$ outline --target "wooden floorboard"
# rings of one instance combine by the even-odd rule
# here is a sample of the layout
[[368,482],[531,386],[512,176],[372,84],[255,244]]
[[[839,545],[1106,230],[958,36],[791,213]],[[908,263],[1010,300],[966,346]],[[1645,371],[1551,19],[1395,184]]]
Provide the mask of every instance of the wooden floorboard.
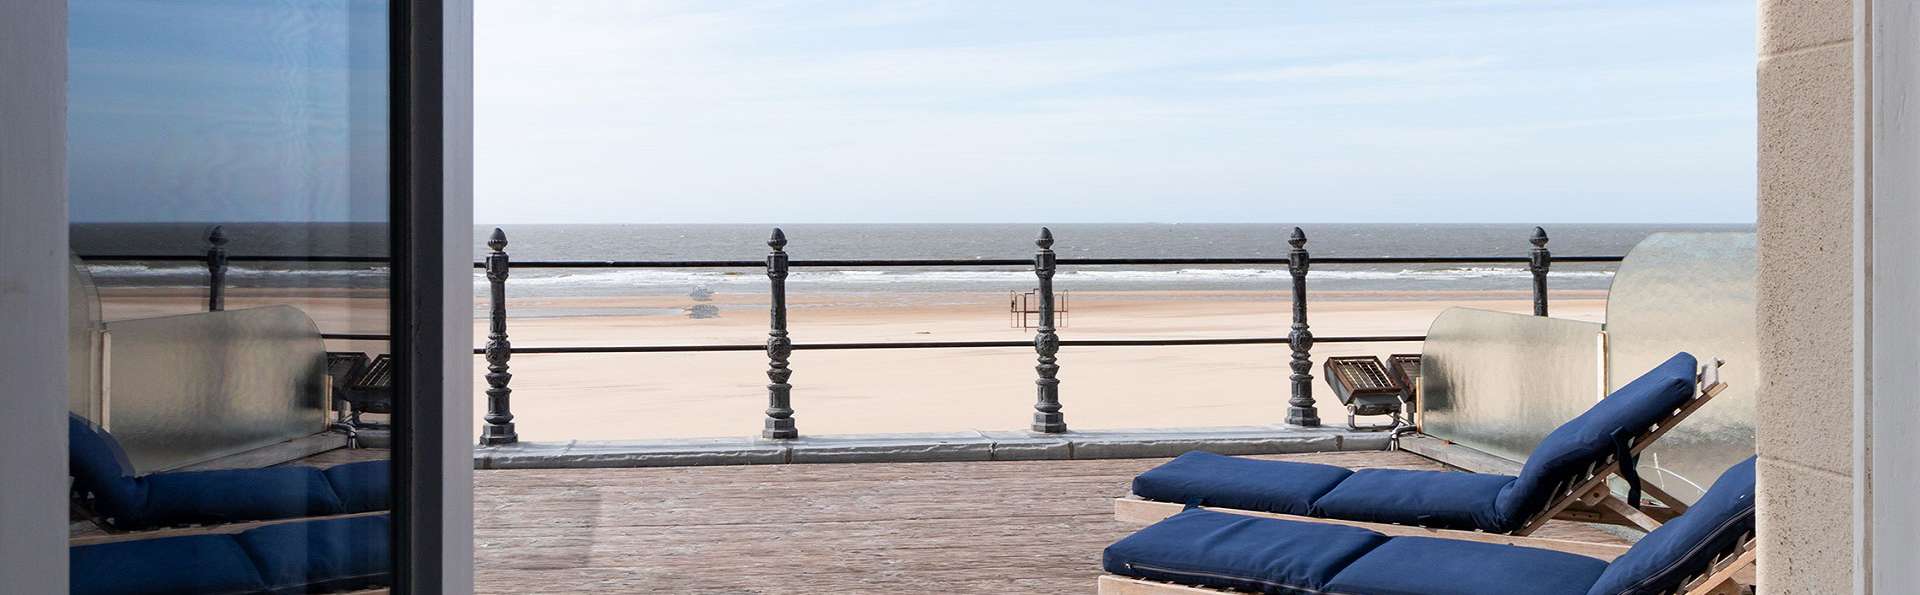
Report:
[[[625,469],[476,470],[475,537],[477,591],[487,593],[667,592],[674,593],[1093,593],[1102,548],[1139,527],[1114,521],[1111,498],[1126,495],[1131,478],[1165,459],[1067,461],[794,465]],[[1442,466],[1407,452],[1349,452],[1265,457],[1349,466],[1439,470]],[[1537,536],[1621,544],[1618,537],[1585,525],[1554,523]]]

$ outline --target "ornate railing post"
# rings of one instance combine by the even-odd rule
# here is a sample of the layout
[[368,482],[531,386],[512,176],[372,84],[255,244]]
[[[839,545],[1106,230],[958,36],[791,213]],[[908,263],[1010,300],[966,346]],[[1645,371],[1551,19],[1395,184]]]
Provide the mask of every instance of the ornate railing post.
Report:
[[1292,279],[1293,320],[1289,337],[1291,352],[1291,390],[1287,418],[1287,424],[1309,427],[1318,427],[1320,422],[1312,393],[1311,357],[1310,352],[1313,341],[1307,319],[1306,278],[1310,267],[1309,253],[1304,247],[1307,241],[1302,229],[1296,226],[1290,235],[1289,268]]
[[1067,431],[1059,397],[1057,373],[1059,369],[1056,357],[1060,344],[1055,328],[1055,299],[1052,282],[1057,266],[1057,256],[1051,248],[1055,241],[1049,228],[1043,227],[1035,243],[1038,248],[1033,262],[1038,282],[1038,310],[1037,333],[1034,344],[1038,355],[1036,369],[1037,400],[1031,429],[1035,432],[1048,433],[1063,433]]
[[767,243],[771,250],[767,257],[767,274],[770,280],[770,327],[766,350],[770,362],[767,374],[770,382],[767,386],[769,405],[765,412],[764,439],[792,439],[798,437],[791,404],[791,392],[789,360],[792,350],[792,343],[788,335],[785,281],[789,274],[789,257],[784,251],[787,240],[782,230],[776,227]]
[[508,242],[502,229],[496,228],[492,233],[487,244],[491,250],[485,260],[485,271],[490,287],[489,335],[485,350],[488,373],[484,376],[489,386],[487,390],[487,410],[480,442],[483,446],[512,444],[518,441],[510,406],[511,390],[508,385],[511,379],[508,362],[511,356],[511,347],[506,328],[507,319],[505,285],[510,269],[509,256],[504,250]]
[[222,226],[215,225],[209,232],[207,239],[209,245],[206,255],[206,264],[209,274],[208,311],[224,311],[224,281],[228,267],[228,255],[225,246],[228,242]]
[[1543,228],[1536,226],[1530,240],[1533,247],[1530,252],[1529,270],[1532,272],[1534,311],[1535,316],[1548,316],[1548,286],[1547,277],[1551,263],[1551,253],[1546,247],[1549,238]]

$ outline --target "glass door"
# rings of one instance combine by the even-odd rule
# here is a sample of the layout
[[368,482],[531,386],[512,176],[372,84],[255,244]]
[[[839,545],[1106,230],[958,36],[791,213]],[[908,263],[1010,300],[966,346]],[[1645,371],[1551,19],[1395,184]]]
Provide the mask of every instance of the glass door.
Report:
[[70,0],[68,149],[70,234],[69,359],[70,591],[76,593],[392,590],[420,572],[406,561],[435,548],[438,518],[418,519],[420,494],[438,494],[432,423],[439,406],[439,285],[437,194],[417,182],[439,176],[438,162],[417,142],[422,112],[437,112],[438,95],[414,84],[439,66],[408,46],[421,2],[368,0],[262,2],[251,0]]

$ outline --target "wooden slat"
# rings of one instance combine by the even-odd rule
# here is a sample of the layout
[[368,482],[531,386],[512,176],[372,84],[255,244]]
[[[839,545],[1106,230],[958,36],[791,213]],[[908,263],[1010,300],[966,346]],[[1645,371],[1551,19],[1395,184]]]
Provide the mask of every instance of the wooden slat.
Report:
[[1757,560],[1757,549],[1748,549],[1731,563],[1711,574],[1688,591],[1688,595],[1737,595],[1745,590],[1736,577],[1755,567]]
[[1523,464],[1496,455],[1426,434],[1412,434],[1399,438],[1399,448],[1434,460],[1450,467],[1470,472],[1506,475],[1518,475]]
[[1175,584],[1155,582],[1113,575],[1101,575],[1098,580],[1097,591],[1098,595],[1216,595],[1224,592],[1214,590]]

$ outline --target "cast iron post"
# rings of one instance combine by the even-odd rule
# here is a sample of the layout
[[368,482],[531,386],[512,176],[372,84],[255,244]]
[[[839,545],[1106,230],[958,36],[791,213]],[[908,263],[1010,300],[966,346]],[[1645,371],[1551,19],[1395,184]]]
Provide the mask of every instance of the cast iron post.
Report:
[[1035,347],[1037,354],[1037,398],[1032,426],[1032,431],[1046,433],[1063,433],[1067,431],[1059,398],[1057,373],[1059,369],[1056,356],[1061,343],[1055,331],[1054,293],[1052,283],[1057,266],[1057,256],[1051,248],[1055,241],[1049,228],[1043,227],[1036,242],[1038,249],[1034,258],[1039,306]]
[[1551,253],[1546,247],[1549,238],[1543,228],[1536,227],[1530,240],[1533,247],[1530,252],[1529,269],[1532,273],[1533,281],[1534,315],[1539,316],[1548,316],[1548,286],[1547,277],[1551,263]]
[[1302,229],[1296,226],[1290,235],[1289,268],[1292,277],[1293,319],[1289,340],[1291,351],[1291,393],[1286,423],[1306,427],[1318,427],[1320,423],[1312,394],[1311,358],[1310,353],[1313,339],[1307,320],[1306,281],[1310,263],[1308,251],[1304,247],[1307,241]]
[[482,446],[514,444],[518,440],[510,407],[511,390],[508,385],[511,379],[508,362],[511,356],[511,347],[506,328],[507,319],[505,286],[510,266],[508,254],[504,250],[508,242],[502,229],[496,228],[492,233],[487,244],[491,250],[485,261],[485,269],[490,288],[489,334],[485,350],[488,373],[484,376],[489,386],[487,390],[487,411],[484,417],[485,423],[480,440]]
[[785,281],[789,273],[789,257],[784,251],[787,240],[782,230],[776,227],[767,243],[771,250],[767,257],[767,274],[770,280],[770,330],[766,350],[770,363],[767,373],[770,382],[767,386],[769,405],[765,412],[764,439],[792,439],[798,437],[791,404],[791,392],[789,360],[792,350],[792,343],[788,335]]
[[206,263],[209,273],[209,286],[208,311],[224,311],[224,281],[228,267],[228,255],[225,246],[228,242],[222,226],[215,225],[210,231],[207,237],[209,247],[206,253]]

